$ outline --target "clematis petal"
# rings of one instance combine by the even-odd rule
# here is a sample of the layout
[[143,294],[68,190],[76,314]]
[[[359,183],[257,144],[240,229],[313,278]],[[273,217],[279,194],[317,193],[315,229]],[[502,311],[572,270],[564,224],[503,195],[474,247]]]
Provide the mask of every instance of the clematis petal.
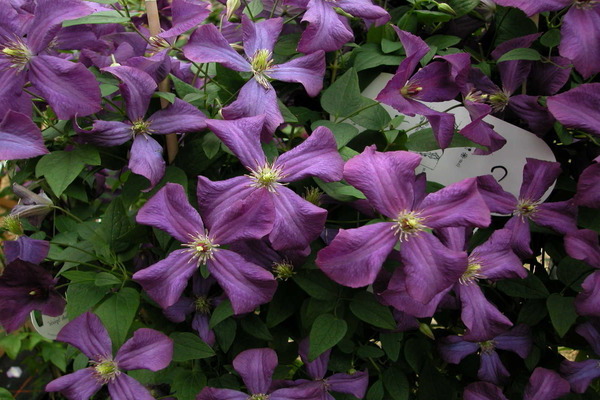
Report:
[[189,60],[201,63],[215,62],[219,63],[228,68],[237,71],[252,71],[250,63],[246,60],[231,47],[228,42],[213,24],[205,24],[197,28],[191,36],[188,42],[183,48],[184,55]]
[[195,311],[195,305],[193,300],[188,297],[182,296],[176,303],[169,307],[163,310],[163,314],[164,314],[166,318],[173,322],[180,323],[185,321],[187,315]]
[[101,109],[99,84],[92,73],[81,64],[68,61],[57,57],[46,55],[39,55],[32,58],[29,63],[30,71],[30,79],[33,86],[49,104],[55,112],[58,118],[64,120],[70,119],[76,115],[83,116],[93,114]]
[[131,149],[129,163],[128,165],[132,172],[145,177],[150,181],[150,187],[146,191],[155,186],[162,178],[166,169],[166,165],[162,155],[163,149],[161,145],[149,135],[143,134],[138,134],[134,140]]
[[477,177],[478,190],[484,199],[491,212],[502,214],[511,214],[517,206],[517,199],[511,194],[503,190],[503,189],[492,175],[486,175]]
[[0,149],[0,160],[10,160],[25,159],[47,154],[48,150],[45,146],[41,131],[33,122],[30,118],[23,114],[10,110],[8,110],[0,123],[0,141],[3,145]]
[[20,236],[16,241],[4,241],[4,253],[7,263],[12,263],[14,260],[19,259],[34,264],[39,264],[47,257],[50,246],[49,241],[33,239],[25,236]]
[[93,396],[104,385],[94,376],[95,372],[93,368],[84,368],[56,379],[48,383],[45,388],[45,391],[50,392],[60,392],[67,398],[71,400],[87,400]]
[[564,360],[560,366],[560,371],[563,377],[568,381],[571,386],[571,390],[576,393],[584,393],[594,379],[600,377],[600,369],[598,366],[598,360],[594,359],[589,359],[581,362],[575,362]]
[[170,363],[172,359],[173,349],[173,340],[162,333],[152,329],[142,328],[135,331],[133,337],[126,341],[116,354],[115,360],[121,370],[147,369],[153,371],[158,371],[167,367]]
[[112,400],[129,400],[133,399],[138,400],[154,400],[154,398],[147,389],[136,380],[124,373],[122,373],[115,379],[108,383],[108,390]]
[[476,352],[479,350],[479,345],[474,342],[465,341],[461,336],[448,336],[440,339],[438,343],[438,349],[443,360],[449,363],[458,364],[467,356]]
[[548,59],[552,62],[536,62],[533,67],[531,73],[528,78],[527,89],[529,93],[534,93],[538,95],[554,95],[568,82],[572,69],[570,60],[564,57],[555,56]]
[[502,363],[496,351],[490,351],[482,352],[481,356],[480,367],[477,376],[479,379],[493,383],[497,385],[503,385],[506,381],[510,374],[506,368]]
[[298,51],[306,54],[313,53],[319,50],[327,52],[340,49],[343,45],[353,40],[354,36],[347,22],[333,10],[332,6],[326,0],[310,0],[307,6],[308,8],[304,15],[302,22],[308,22],[308,26],[302,34],[298,47]]
[[[128,55],[124,57],[123,65],[129,66],[147,73],[149,75],[158,83],[165,79],[171,70],[171,63],[172,61],[168,54],[167,50],[163,50],[149,57],[141,56],[132,56]],[[133,48],[127,43],[124,43],[118,47],[119,52],[124,52],[129,47],[133,52]],[[116,53],[114,58],[119,62]]]
[[227,389],[221,389],[209,387],[205,386],[202,390],[198,396],[197,396],[196,400],[246,400],[250,397],[246,394],[235,390]]
[[577,185],[577,193],[574,199],[577,205],[593,208],[600,208],[600,191],[596,189],[600,186],[600,168],[599,157],[596,162],[585,169],[580,176]]
[[276,352],[269,348],[259,348],[246,350],[238,354],[233,361],[233,367],[240,375],[245,385],[252,394],[263,394],[268,392],[272,382],[272,376],[278,364],[278,360]]
[[575,307],[578,314],[585,316],[595,316],[600,317],[600,271],[596,271],[587,277],[582,284],[582,292],[578,294],[575,300]]
[[82,137],[85,142],[108,147],[117,146],[125,143],[133,137],[132,125],[131,124],[119,121],[109,121],[95,120],[91,130],[80,130],[80,137]]
[[[294,387],[278,389],[274,391],[269,394],[269,400],[296,400],[317,399],[321,400],[321,395],[323,392],[322,385],[316,385],[311,382],[310,383],[304,384]],[[328,398],[329,400],[332,396],[330,394]]]
[[493,338],[499,334],[505,331],[512,326],[511,321],[505,316],[493,305],[488,301],[479,287],[476,283],[469,283],[467,284],[457,284],[456,288],[462,304],[461,319],[467,328],[464,339],[470,341],[482,342]]
[[79,349],[89,358],[98,362],[101,358],[112,358],[112,344],[110,338],[106,329],[100,320],[96,315],[89,312],[85,312],[65,325],[58,334],[57,340],[67,343]]
[[508,400],[504,395],[499,387],[495,385],[488,382],[476,382],[468,385],[465,389],[463,395],[463,400]]
[[455,84],[451,78],[451,66],[449,63],[441,62],[434,62],[416,72],[408,81],[405,85],[414,86],[420,88],[417,94],[411,96],[413,99],[422,101],[437,102],[454,99],[459,92],[459,87]]
[[357,371],[352,374],[340,373],[334,374],[327,378],[327,382],[330,386],[330,390],[336,392],[350,394],[358,398],[364,398],[366,393],[369,381],[369,376],[367,371]]
[[192,258],[192,254],[186,249],[180,249],[173,252],[165,259],[137,272],[133,276],[133,280],[140,284],[149,296],[155,301],[164,309],[171,306],[177,302],[187,285],[189,280],[198,267],[197,261]]
[[213,226],[220,214],[224,212],[237,202],[246,198],[258,189],[251,186],[252,182],[248,176],[239,176],[223,181],[211,181],[207,178],[202,176],[198,176],[197,194],[199,209],[207,226]]
[[597,232],[587,229],[583,229],[568,233],[564,239],[566,253],[573,258],[584,261],[589,265],[596,268],[600,268],[600,246]]
[[318,380],[323,379],[327,371],[327,367],[329,362],[329,358],[331,353],[331,349],[325,351],[313,361],[309,361],[308,357],[310,346],[310,341],[308,337],[300,341],[298,351],[301,358],[307,371],[309,376],[314,380]]
[[504,228],[511,230],[511,242],[514,252],[521,257],[526,257],[532,255],[532,251],[530,247],[531,235],[528,220],[519,216],[514,216],[505,224]]
[[494,342],[495,347],[499,349],[511,351],[515,353],[524,359],[529,355],[532,347],[532,342],[530,328],[524,324],[519,324],[508,331],[495,337]]
[[214,253],[214,258],[208,262],[208,269],[223,289],[231,302],[234,313],[237,315],[253,311],[257,306],[267,303],[272,299],[277,287],[277,283],[271,273],[259,266],[248,262],[239,255],[231,251],[221,249]]
[[369,0],[339,0],[335,5],[353,16],[369,20],[378,20],[378,26],[382,25],[389,21],[390,17],[386,10],[379,6],[375,5]]
[[398,75],[401,71],[403,72],[399,75],[405,79],[401,84],[403,85],[408,79],[411,74],[412,74],[422,58],[429,52],[430,48],[421,38],[406,31],[401,30],[395,26],[392,26],[396,32],[404,48],[407,57],[401,62],[397,71]]
[[507,229],[501,229],[494,232],[490,238],[483,244],[473,250],[470,258],[481,265],[480,273],[485,279],[494,280],[513,278],[526,278],[527,272],[518,256],[512,251],[511,244],[511,240],[512,232]]
[[164,109],[158,111],[148,118],[147,122],[150,122],[150,129],[153,134],[159,134],[182,133],[199,131],[206,128],[206,116],[194,106],[180,99],[176,98],[173,104]]
[[304,142],[281,155],[275,163],[275,167],[280,167],[284,175],[283,182],[291,182],[304,179],[310,176],[317,177],[326,182],[340,181],[343,175],[344,162],[337,149],[337,145],[333,134],[329,128],[321,126],[316,128],[310,136]]
[[598,355],[600,355],[600,320],[594,319],[595,320],[588,321],[580,325],[576,328],[576,332],[581,336],[585,338],[592,348],[594,352]]
[[599,72],[600,72],[600,31],[597,26],[600,26],[600,4],[588,2],[587,6],[580,7],[576,4],[572,6],[563,18],[561,30],[561,41],[559,45],[559,51],[560,55],[572,60],[576,70],[586,79]]
[[[512,60],[498,63],[498,67],[500,74],[503,87],[505,93],[510,94],[514,93],[522,84],[527,78],[534,62],[525,60]],[[509,51],[519,48],[529,48],[541,35],[541,33],[536,33],[508,40],[499,45],[491,54],[494,59],[498,60],[503,55]]]
[[543,135],[551,129],[555,121],[554,118],[547,108],[539,104],[539,96],[517,95],[515,96],[511,96],[508,103],[509,108],[517,114],[531,129],[535,133],[539,135]]
[[557,120],[567,127],[580,129],[595,135],[600,136],[600,126],[597,122],[600,117],[600,109],[596,106],[600,101],[600,83],[587,83],[579,86],[566,92],[553,96],[547,97],[547,105],[550,112]]
[[361,287],[373,283],[386,259],[398,241],[392,230],[394,223],[377,223],[350,230],[341,229],[330,245],[319,251],[316,259],[316,263],[326,275],[336,282],[348,287]]
[[247,58],[251,60],[259,50],[267,50],[272,53],[274,49],[275,45],[283,27],[283,17],[267,19],[259,22],[252,22],[246,15],[242,15],[242,32],[244,51]]
[[197,0],[173,0],[171,4],[171,9],[173,25],[169,30],[160,33],[158,36],[165,38],[173,38],[193,28],[205,20],[210,14],[209,4],[203,1]]
[[273,79],[285,82],[296,82],[302,84],[309,96],[314,97],[319,94],[323,86],[323,79],[325,71],[325,54],[321,49],[308,55],[295,58],[285,63],[273,66],[271,70],[268,71],[268,75]]
[[570,393],[570,384],[556,372],[551,370],[539,367],[533,371],[528,384],[525,389],[523,400],[556,400]]
[[536,212],[529,218],[541,226],[549,227],[558,232],[564,234],[575,232],[577,229],[576,220],[577,212],[577,208],[570,199],[569,201],[546,203],[539,205]]
[[244,118],[229,120],[212,120],[210,119],[206,121],[208,128],[216,134],[219,138],[236,156],[246,168],[254,169],[259,166],[263,166],[266,162],[266,158],[260,144],[260,135],[265,119],[265,115],[257,115]]
[[210,315],[204,314],[197,312],[194,316],[191,323],[191,327],[195,330],[203,341],[211,347],[215,345],[216,341],[215,334],[210,327]]
[[537,1],[533,2],[529,0],[493,0],[496,4],[507,7],[513,7],[521,9],[523,11],[529,16],[545,11],[551,11],[558,10],[562,8],[566,7],[572,3],[572,0],[551,0]]
[[266,89],[252,77],[240,90],[237,100],[222,109],[222,114],[225,119],[230,120],[234,120],[241,119],[245,117],[264,116],[264,124],[262,129],[261,142],[268,142],[272,140],[273,133],[284,121],[277,100],[277,95],[274,88],[268,83]]
[[147,111],[152,95],[157,90],[157,85],[153,78],[145,72],[136,68],[125,66],[115,66],[101,69],[104,71],[109,72],[114,75],[122,81],[119,87],[125,101],[127,110],[127,115],[132,122],[138,121],[144,117]]
[[349,183],[364,193],[375,209],[390,218],[396,218],[400,212],[411,209],[414,196],[412,184],[415,168],[420,164],[421,156],[414,153],[401,151],[387,152],[377,152],[375,146],[365,147],[364,152],[349,160],[344,167],[344,179]]

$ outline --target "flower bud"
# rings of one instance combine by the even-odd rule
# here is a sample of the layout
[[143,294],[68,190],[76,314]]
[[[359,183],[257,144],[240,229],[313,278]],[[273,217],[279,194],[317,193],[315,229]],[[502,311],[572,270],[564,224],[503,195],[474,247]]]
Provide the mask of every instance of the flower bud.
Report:
[[457,15],[456,11],[448,4],[446,3],[437,3],[437,7],[439,11],[445,12],[453,15]]

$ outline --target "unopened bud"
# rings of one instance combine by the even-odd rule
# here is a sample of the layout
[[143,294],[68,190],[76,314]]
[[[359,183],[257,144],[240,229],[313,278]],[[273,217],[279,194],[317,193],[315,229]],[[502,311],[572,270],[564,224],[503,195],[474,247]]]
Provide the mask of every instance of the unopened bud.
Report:
[[448,4],[446,3],[437,3],[437,6],[438,10],[454,15],[457,15],[456,11]]
[[419,331],[429,338],[433,340],[435,340],[435,336],[431,329],[431,328],[428,324],[422,323],[420,323],[419,327]]
[[226,19],[229,21],[232,17],[234,13],[238,10],[241,5],[241,1],[239,0],[227,0],[226,5]]

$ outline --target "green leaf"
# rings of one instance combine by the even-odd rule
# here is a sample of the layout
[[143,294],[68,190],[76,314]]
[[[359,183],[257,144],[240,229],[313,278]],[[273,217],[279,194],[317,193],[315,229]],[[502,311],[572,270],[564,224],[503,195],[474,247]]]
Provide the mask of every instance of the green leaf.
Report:
[[99,287],[92,283],[81,283],[79,284],[70,284],[67,289],[66,294],[66,310],[68,319],[71,320],[89,310],[101,301],[107,291],[107,287]]
[[559,45],[561,40],[561,34],[559,29],[551,29],[544,33],[544,34],[540,39],[541,44],[545,46],[546,47],[551,48],[555,47]]
[[316,184],[328,195],[337,200],[344,202],[348,202],[353,201],[359,199],[366,199],[363,193],[354,187],[342,182],[324,182],[317,178],[313,178]]
[[[91,14],[87,16],[71,20],[63,21],[62,26],[65,27],[87,24],[100,24],[123,23],[131,21],[129,18],[120,14],[115,10],[110,10],[108,11],[102,11]],[[108,4],[117,2],[111,0]],[[99,0],[94,2],[100,2]]]
[[383,384],[385,389],[390,396],[391,399],[396,400],[408,400],[409,398],[410,386],[408,381],[404,372],[397,367],[392,366],[385,369],[383,373]]
[[497,7],[494,20],[495,24],[495,28],[497,32],[494,45],[495,47],[504,42],[514,38],[524,36],[538,32],[538,28],[532,20],[519,9],[507,7]]
[[102,221],[98,232],[111,247],[114,248],[118,245],[129,245],[126,243],[122,243],[122,238],[135,227],[130,219],[121,198],[119,197],[112,200],[102,217]]
[[383,53],[388,54],[396,51],[402,48],[403,47],[401,42],[397,41],[393,41],[386,38],[381,39],[381,49]]
[[530,299],[546,299],[550,294],[540,279],[530,273],[526,279],[508,279],[502,280],[497,283],[497,288],[506,294],[513,297],[518,297]]
[[441,22],[446,22],[452,19],[454,17],[451,15],[443,12],[427,10],[415,10],[412,12],[417,16],[418,22],[425,24],[431,24]]
[[546,302],[552,324],[560,337],[564,336],[575,322],[578,316],[575,310],[574,303],[574,298],[570,297],[564,297],[557,293],[554,293],[549,296]]
[[392,330],[396,328],[396,322],[389,307],[384,306],[377,302],[373,295],[367,292],[358,292],[351,301],[350,305],[350,309],[354,315],[363,321],[379,328]]
[[320,126],[328,127],[332,132],[335,138],[337,145],[338,150],[343,147],[355,137],[360,133],[357,128],[349,124],[345,123],[336,123],[332,121],[326,120],[319,120],[311,123],[311,129],[313,130]]
[[120,291],[111,295],[96,308],[96,313],[100,318],[107,329],[115,347],[120,347],[124,342],[138,309],[139,303],[139,294],[134,288],[125,288]]
[[96,278],[97,273],[90,271],[68,271],[61,274],[63,276],[71,281],[71,283],[85,283],[94,282]]
[[321,314],[313,323],[309,336],[310,340],[309,361],[313,361],[324,352],[337,344],[343,338],[347,331],[347,325],[345,321],[337,318],[331,314]]
[[295,313],[297,309],[296,302],[290,302],[288,297],[290,294],[286,291],[278,290],[275,294],[272,300],[268,306],[268,310],[266,320],[266,324],[268,328],[271,328],[277,326]]
[[10,392],[6,389],[2,388],[0,388],[0,400],[14,400],[14,398]]
[[236,336],[237,324],[234,319],[227,319],[216,325],[213,329],[215,333],[216,338],[223,352],[227,352],[232,344]]
[[389,359],[393,361],[397,361],[399,356],[402,345],[403,333],[401,332],[386,332],[380,334],[380,342],[381,340],[383,350],[385,351]]
[[213,311],[210,319],[209,326],[210,328],[214,328],[218,324],[233,315],[233,310],[231,304],[229,300],[225,300],[220,303]]
[[216,156],[221,148],[221,141],[213,132],[209,132],[204,135],[202,148],[208,159],[211,159]]
[[541,55],[537,50],[528,48],[517,48],[507,52],[500,57],[496,62],[499,63],[507,61],[518,60],[526,60],[537,61],[541,59]]
[[109,273],[105,272],[99,272],[96,276],[94,281],[95,285],[100,287],[105,286],[109,286],[116,285],[121,283],[121,280]]
[[211,357],[215,355],[215,353],[211,347],[200,339],[197,334],[186,332],[173,332],[170,336],[174,343],[173,354],[173,361],[180,362],[197,359],[202,359]]
[[581,290],[581,284],[589,272],[590,272],[594,269],[582,261],[574,259],[570,257],[564,257],[559,263],[557,269],[557,278],[567,286],[579,291]]
[[461,42],[461,40],[458,36],[444,35],[435,35],[424,40],[430,47],[435,47],[441,50],[446,49]]
[[177,368],[173,374],[171,382],[171,387],[175,394],[178,400],[194,400],[198,394],[206,384],[206,378],[200,371],[181,368]]
[[423,338],[412,338],[406,341],[404,348],[404,356],[406,360],[415,373],[420,374],[420,373],[427,361],[430,352],[429,348]]
[[474,10],[480,2],[480,0],[445,0],[446,3],[454,10],[456,14],[455,18],[463,16]]
[[365,109],[356,115],[349,118],[354,122],[366,129],[380,131],[387,127],[391,120],[391,116],[381,105],[376,102],[373,102],[371,107]]
[[260,0],[251,0],[243,12],[245,14],[251,19],[253,19],[259,15],[263,10],[263,2]]
[[383,383],[381,380],[377,380],[369,389],[366,395],[366,399],[369,400],[383,400],[384,398],[384,388]]
[[175,76],[171,74],[169,76],[174,85],[175,91],[178,97],[183,99],[185,97],[190,94],[197,94],[202,96],[205,94],[200,90],[191,85],[181,80]]
[[385,352],[380,348],[374,345],[364,345],[359,347],[356,353],[360,358],[366,359],[373,358],[377,358],[381,357],[385,355]]
[[337,299],[338,293],[338,286],[324,275],[321,271],[315,270],[294,275],[293,280],[302,289],[312,297],[321,300],[333,300]]
[[547,308],[544,300],[538,299],[530,299],[525,301],[520,311],[517,319],[517,323],[524,323],[530,326],[534,326],[544,319],[548,314]]
[[392,54],[385,54],[379,44],[373,43],[368,43],[353,51],[354,61],[354,68],[357,72],[373,68],[384,65],[393,66],[399,65],[401,58],[400,56]]
[[168,92],[154,92],[152,97],[156,97],[161,98],[166,100],[170,103],[173,104],[175,100],[176,96],[174,93]]
[[358,76],[354,68],[351,68],[341,76],[328,88],[322,93],[321,100],[321,105],[325,111],[337,118],[345,117],[350,115],[364,107],[366,98],[361,95],[359,87]]
[[1,338],[0,339],[0,349],[3,349],[8,357],[14,360],[18,355],[21,349],[22,342],[20,336],[16,334],[10,334],[6,336]]
[[62,345],[56,342],[50,343],[43,343],[42,350],[41,354],[45,362],[50,362],[63,372],[65,372],[67,367],[66,348]]
[[265,324],[260,318],[260,317],[254,314],[248,314],[245,318],[241,319],[241,326],[243,330],[252,336],[259,339],[267,341],[272,341],[273,337]]
[[[436,139],[431,128],[430,128],[420,130],[409,135],[406,144],[406,148],[411,151],[420,152],[426,152],[441,149]],[[473,142],[461,135],[455,134],[448,148],[458,147],[477,148],[484,149],[486,148]]]
[[86,165],[99,165],[101,161],[98,151],[94,147],[86,145],[75,148],[73,151],[56,151],[46,155],[41,158],[36,166],[36,177],[44,176],[56,196],[60,196],[63,192],[73,181],[76,178]]

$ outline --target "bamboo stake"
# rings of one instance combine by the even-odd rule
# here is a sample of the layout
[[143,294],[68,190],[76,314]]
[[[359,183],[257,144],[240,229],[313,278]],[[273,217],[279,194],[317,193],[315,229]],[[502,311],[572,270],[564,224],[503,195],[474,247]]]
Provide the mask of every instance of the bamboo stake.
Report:
[[[158,35],[161,32],[159,14],[156,0],[145,0],[145,4],[150,34],[154,36]],[[167,134],[166,139],[167,157],[169,164],[172,163],[176,156],[178,151],[178,140],[176,134]],[[169,78],[168,77],[159,83],[159,91],[164,92],[169,92],[170,90]],[[169,104],[166,99],[160,98],[161,108],[166,108]]]

